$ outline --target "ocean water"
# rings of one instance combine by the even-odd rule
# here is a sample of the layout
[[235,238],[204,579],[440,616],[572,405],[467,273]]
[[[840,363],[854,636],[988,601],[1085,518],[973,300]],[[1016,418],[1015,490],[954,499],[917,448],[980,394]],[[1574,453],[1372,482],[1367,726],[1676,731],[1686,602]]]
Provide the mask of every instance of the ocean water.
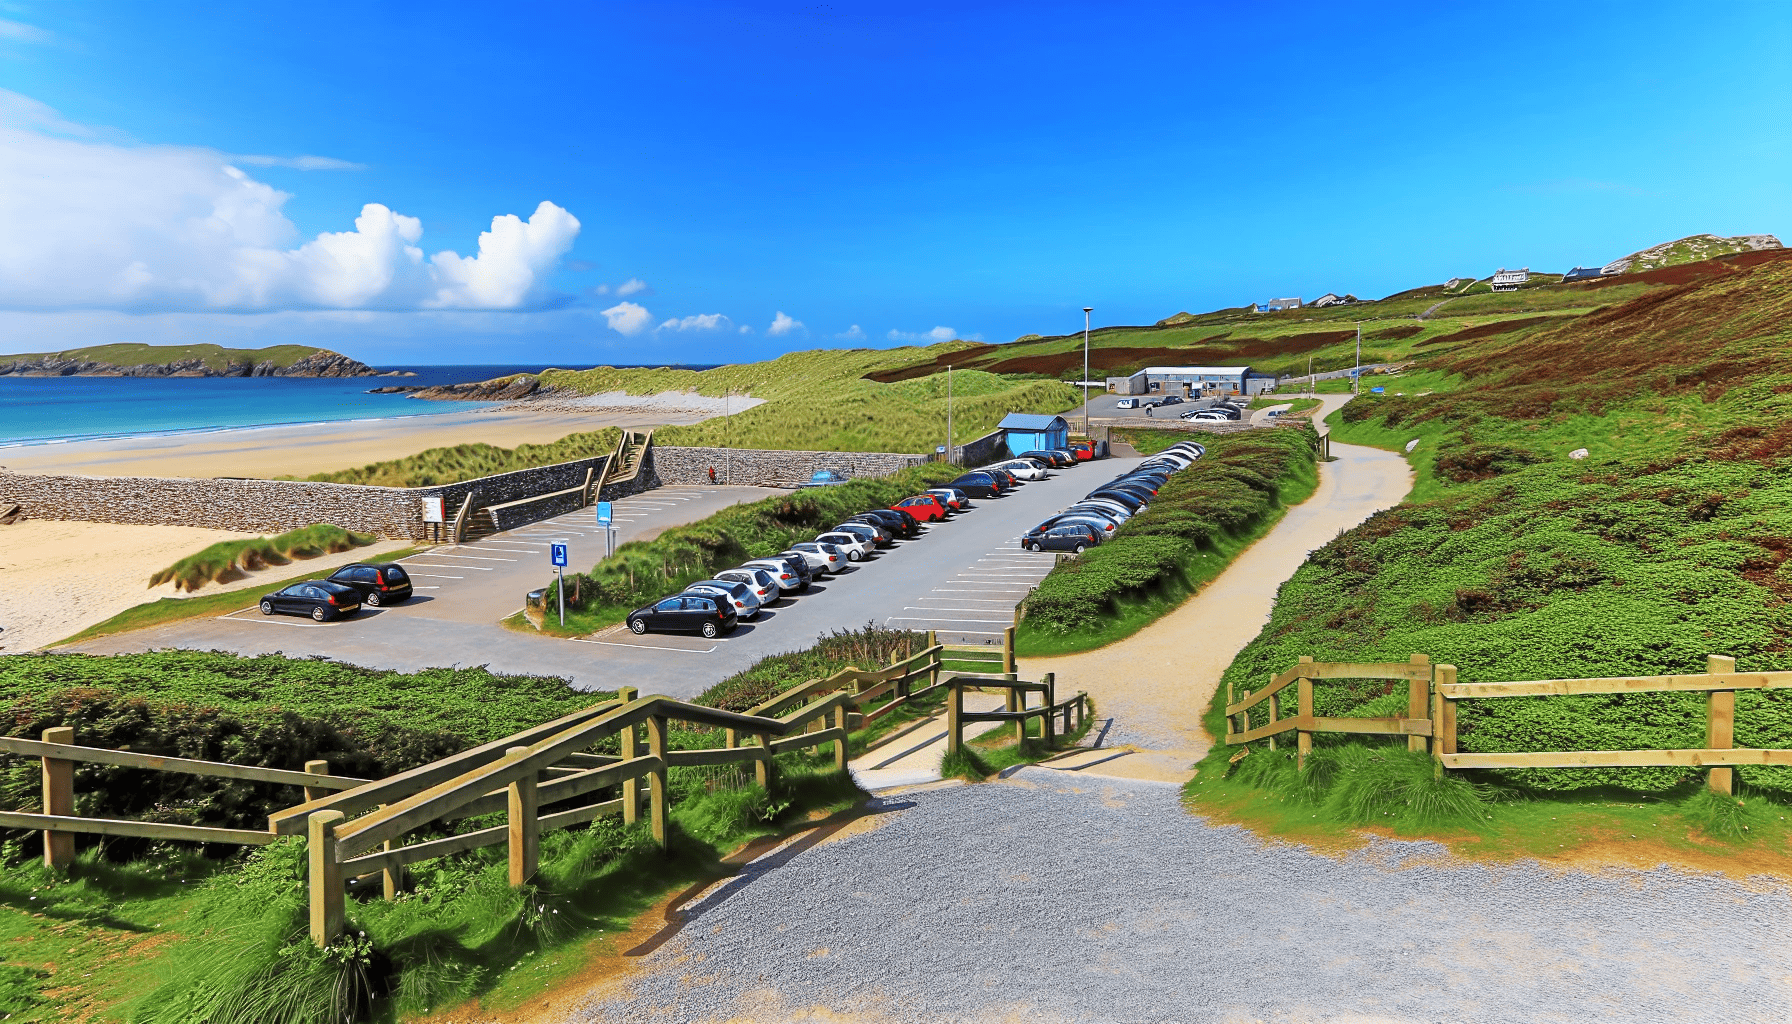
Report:
[[471,410],[490,403],[417,401],[402,395],[367,394],[368,389],[390,385],[437,385],[480,381],[514,373],[539,371],[542,366],[456,365],[378,368],[413,370],[416,377],[314,378],[198,378],[24,377],[0,376],[0,446],[51,443],[68,440],[213,430],[224,428],[429,415]]

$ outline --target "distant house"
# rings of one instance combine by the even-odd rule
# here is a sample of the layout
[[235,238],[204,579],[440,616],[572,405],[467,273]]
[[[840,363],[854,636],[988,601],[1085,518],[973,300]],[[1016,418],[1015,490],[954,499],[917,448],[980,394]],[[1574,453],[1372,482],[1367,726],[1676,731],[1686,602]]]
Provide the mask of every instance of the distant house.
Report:
[[1308,305],[1317,308],[1357,303],[1359,300],[1354,295],[1348,294],[1341,296],[1329,292],[1313,301]]
[[1604,269],[1600,267],[1582,267],[1576,266],[1564,275],[1564,283],[1576,281],[1596,279],[1607,275]]
[[1054,415],[1011,413],[1002,419],[998,425],[1003,431],[1010,452],[1015,455],[1028,451],[1061,448],[1067,443],[1068,425],[1063,417]]
[[1452,291],[1456,290],[1458,287],[1474,283],[1475,279],[1471,278],[1453,277],[1443,285],[1445,290]]
[[1501,267],[1493,276],[1491,282],[1492,290],[1498,292],[1515,290],[1528,281],[1529,274],[1528,267],[1518,270],[1508,270]]
[[1271,299],[1265,306],[1270,311],[1279,311],[1293,309],[1298,309],[1302,307],[1302,300],[1297,297]]

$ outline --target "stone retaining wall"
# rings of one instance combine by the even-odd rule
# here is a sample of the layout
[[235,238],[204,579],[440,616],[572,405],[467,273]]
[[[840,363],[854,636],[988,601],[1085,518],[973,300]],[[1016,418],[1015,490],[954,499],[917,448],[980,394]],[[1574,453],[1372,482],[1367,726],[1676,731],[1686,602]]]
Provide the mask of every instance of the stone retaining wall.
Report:
[[1006,430],[998,429],[959,447],[961,464],[967,466],[978,466],[1005,459],[1009,456],[1006,444]]
[[716,483],[791,488],[805,482],[820,469],[834,469],[849,477],[880,477],[927,462],[927,456],[890,453],[860,453],[665,447],[654,446],[641,476],[651,477],[656,485],[694,485],[710,483],[709,469],[714,468]]

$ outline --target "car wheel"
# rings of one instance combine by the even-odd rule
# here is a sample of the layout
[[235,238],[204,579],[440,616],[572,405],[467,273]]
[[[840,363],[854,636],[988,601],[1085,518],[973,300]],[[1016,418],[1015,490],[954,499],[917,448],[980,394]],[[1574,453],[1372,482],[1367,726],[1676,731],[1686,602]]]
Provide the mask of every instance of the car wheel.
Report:
[[268,601],[263,600],[260,604],[260,611],[265,616],[271,616],[274,612],[274,606]]
[[367,606],[377,608],[381,606],[381,597],[378,591],[371,591],[365,597],[364,602]]
[[703,637],[713,639],[719,635],[719,628],[717,623],[705,621],[702,625],[701,630]]
[[1041,551],[1042,548],[1039,542],[1035,541],[1030,543],[1029,546],[1030,550],[1036,553]]
[[326,613],[322,607],[314,607],[311,612],[311,617],[318,622],[323,622],[326,618]]
[[856,562],[862,560],[862,555],[857,551],[848,551],[848,557],[849,561]]
[[647,633],[647,623],[642,619],[632,619],[628,624],[631,631],[638,636]]
[[1074,554],[1080,556],[1085,550],[1085,545],[1079,543],[1074,548]]

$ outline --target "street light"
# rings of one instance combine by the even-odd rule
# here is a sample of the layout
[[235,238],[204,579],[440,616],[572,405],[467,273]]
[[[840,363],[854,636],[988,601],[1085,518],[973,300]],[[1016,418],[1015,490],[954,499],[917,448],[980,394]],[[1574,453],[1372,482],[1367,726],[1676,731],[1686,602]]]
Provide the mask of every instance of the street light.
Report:
[[1084,412],[1084,437],[1089,439],[1089,400],[1088,396],[1090,315],[1093,307],[1084,307],[1085,319],[1085,339],[1083,372],[1081,384],[1082,389]]
[[952,365],[948,363],[947,370],[948,396],[947,436],[946,463],[955,464],[955,454],[953,446],[952,411]]

